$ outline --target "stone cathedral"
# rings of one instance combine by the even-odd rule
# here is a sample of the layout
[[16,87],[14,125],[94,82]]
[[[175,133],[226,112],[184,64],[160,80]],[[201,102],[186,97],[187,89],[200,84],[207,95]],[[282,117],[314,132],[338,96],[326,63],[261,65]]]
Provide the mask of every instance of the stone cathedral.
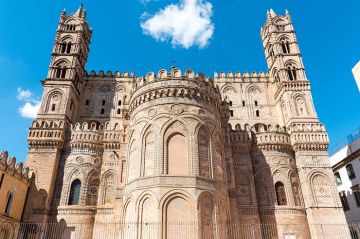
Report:
[[[86,18],[86,13],[81,6],[75,13],[68,15],[65,11],[61,13],[47,76],[41,83],[43,87],[42,103],[36,119],[31,125],[28,136],[29,148],[26,164],[36,177],[30,188],[22,221],[32,223],[64,223],[68,225],[87,225],[81,227],[83,238],[107,238],[93,234],[103,226],[131,225],[137,228],[131,231],[129,226],[122,227],[121,234],[126,238],[186,238],[219,238],[226,239],[242,237],[231,235],[228,225],[254,225],[243,230],[252,230],[252,238],[284,238],[287,232],[290,238],[318,238],[310,225],[323,222],[346,223],[328,159],[328,137],[324,125],[320,123],[314,107],[309,80],[306,75],[293,24],[289,12],[277,16],[273,10],[268,11],[265,24],[261,29],[261,38],[268,68],[267,73],[217,73],[211,78],[191,70],[182,71],[174,66],[170,69],[138,76],[131,73],[86,71],[85,67],[90,49],[92,30]],[[288,225],[277,230],[277,237],[266,237],[263,224]],[[192,230],[174,230],[175,225],[191,225]],[[332,234],[328,238],[345,238],[346,234]],[[152,224],[157,225],[147,234],[145,226]],[[312,237],[300,236],[305,232]]]

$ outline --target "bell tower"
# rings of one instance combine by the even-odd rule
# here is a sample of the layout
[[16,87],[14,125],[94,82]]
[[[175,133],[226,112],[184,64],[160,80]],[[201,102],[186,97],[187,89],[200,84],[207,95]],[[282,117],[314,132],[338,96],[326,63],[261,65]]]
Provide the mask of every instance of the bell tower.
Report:
[[[310,83],[306,76],[305,71],[294,28],[289,12],[287,10],[285,15],[278,15],[271,9],[267,14],[266,22],[264,26],[261,30],[261,35],[266,58],[268,66],[268,72],[273,89],[274,95],[274,102],[279,118],[279,122],[285,126],[286,130],[290,137],[291,146],[295,157],[296,166],[300,181],[302,198],[308,223],[312,224],[326,222],[331,218],[338,223],[345,223],[345,218],[339,200],[327,151],[329,142],[327,133],[324,125],[320,123],[315,110],[310,87]],[[314,234],[312,237],[317,238]]]
[[304,67],[295,32],[289,12],[287,10],[284,16],[279,16],[271,9],[267,14],[267,19],[265,25],[261,30],[261,36],[263,41],[263,45],[265,50],[265,54],[268,66],[269,72],[274,82],[279,82],[299,80],[307,80],[306,77]]
[[56,33],[55,41],[47,77],[42,81],[43,89],[42,103],[39,110],[37,117],[30,127],[28,136],[29,150],[26,161],[26,165],[35,175],[35,180],[34,184],[30,186],[27,207],[24,213],[24,222],[48,222],[52,210],[51,205],[55,188],[56,177],[59,172],[59,163],[64,145],[67,131],[70,124],[76,122],[79,98],[84,86],[83,78],[85,73],[85,66],[88,56],[92,32],[86,20],[86,14],[81,4],[76,12],[67,16],[65,10],[61,12],[60,19]]
[[85,72],[85,66],[89,54],[92,31],[86,19],[86,13],[81,4],[76,12],[67,16],[65,9],[61,13],[51,57],[48,73],[46,79],[42,81],[44,89],[42,104],[37,117],[47,119],[51,118],[61,119],[71,123],[76,117],[75,113],[78,106],[78,98],[84,84],[83,79]]

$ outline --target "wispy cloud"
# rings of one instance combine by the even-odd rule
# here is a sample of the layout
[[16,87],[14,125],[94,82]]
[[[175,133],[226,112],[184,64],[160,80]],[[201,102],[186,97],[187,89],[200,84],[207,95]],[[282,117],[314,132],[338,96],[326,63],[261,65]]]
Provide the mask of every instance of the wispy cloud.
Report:
[[24,90],[19,87],[18,87],[17,91],[17,95],[16,98],[20,101],[24,102],[24,104],[20,107],[18,109],[19,114],[23,117],[25,118],[29,118],[33,119],[36,118],[40,105],[41,102],[35,98],[34,99],[34,95],[30,90],[26,89]]
[[[180,46],[187,49],[193,46],[197,46],[200,48],[207,46],[214,32],[214,25],[211,19],[212,15],[212,4],[204,0],[181,0],[180,4],[171,4],[162,9],[154,15],[151,15],[145,12],[142,16],[141,29],[142,27],[144,33],[151,36],[159,41],[171,41],[172,46]],[[149,0],[142,0],[145,1]]]

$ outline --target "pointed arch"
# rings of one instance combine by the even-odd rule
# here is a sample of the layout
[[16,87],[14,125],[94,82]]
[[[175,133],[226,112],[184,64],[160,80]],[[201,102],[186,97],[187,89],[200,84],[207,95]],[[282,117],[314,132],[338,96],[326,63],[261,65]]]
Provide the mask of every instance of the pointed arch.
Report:
[[155,133],[150,129],[149,129],[144,138],[144,151],[143,170],[143,176],[149,176],[154,175],[155,165],[155,159],[156,161],[155,154]]
[[197,137],[198,141],[198,150],[199,170],[199,176],[204,177],[210,178],[210,142],[210,135],[208,131],[203,124],[198,131]]
[[310,116],[309,115],[309,110],[305,96],[302,94],[295,94],[293,97],[293,99],[296,111],[297,116],[302,117]]

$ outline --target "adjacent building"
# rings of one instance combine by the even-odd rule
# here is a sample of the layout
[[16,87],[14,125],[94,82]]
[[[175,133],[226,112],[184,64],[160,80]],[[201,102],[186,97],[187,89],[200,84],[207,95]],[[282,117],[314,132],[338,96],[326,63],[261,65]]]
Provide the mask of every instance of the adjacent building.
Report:
[[335,178],[339,194],[345,214],[346,218],[349,223],[360,223],[360,128],[351,134],[334,148],[331,153],[330,162],[333,168]]
[[353,67],[352,71],[356,82],[360,92],[360,61]]
[[346,221],[338,195],[327,151],[329,142],[325,126],[318,120],[311,93],[310,82],[306,76],[301,54],[290,14],[278,15],[272,10],[268,12],[261,34],[268,69],[266,73],[215,73],[213,78],[190,70],[182,71],[174,67],[139,77],[132,73],[86,71],[85,67],[90,49],[92,30],[86,18],[86,13],[81,6],[76,12],[69,15],[61,13],[47,76],[42,82],[43,88],[42,103],[36,119],[31,125],[28,136],[29,148],[26,164],[35,175],[35,181],[30,188],[22,222],[54,225],[59,224],[63,230],[46,230],[46,226],[33,227],[24,234],[47,235],[61,233],[62,238],[74,238],[73,234],[81,233],[81,238],[200,238],[349,238],[347,230],[323,230],[318,224],[329,222],[345,226]]
[[29,176],[29,169],[23,167],[23,163],[16,164],[16,160],[14,157],[8,158],[8,153],[5,151],[0,153],[0,238],[11,238],[15,237],[14,233],[14,229],[17,229],[21,221],[24,209],[28,191],[31,182],[31,178]]

